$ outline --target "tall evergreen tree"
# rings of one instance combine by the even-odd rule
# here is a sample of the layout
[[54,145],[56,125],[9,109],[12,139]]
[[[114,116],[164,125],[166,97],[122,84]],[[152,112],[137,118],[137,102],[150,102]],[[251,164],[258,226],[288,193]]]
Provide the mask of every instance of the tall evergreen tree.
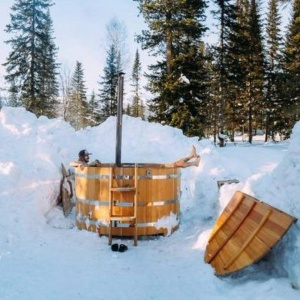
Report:
[[56,53],[57,49],[55,45],[52,37],[53,33],[53,25],[49,9],[48,10],[46,16],[45,28],[45,32],[43,34],[43,44],[44,42],[43,51],[43,57],[41,63],[41,75],[39,81],[39,88],[40,100],[42,104],[42,109],[41,114],[45,115],[49,117],[55,117],[57,114],[57,109],[59,103],[57,99],[58,94],[59,86],[57,79],[58,72],[57,71],[58,65],[55,60]]
[[229,51],[227,57],[226,56],[229,77],[228,82],[227,94],[228,108],[229,123],[227,123],[227,128],[232,130],[232,137],[234,140],[234,133],[236,130],[240,130],[244,133],[247,122],[247,106],[249,102],[247,90],[247,77],[249,73],[248,66],[250,49],[249,51],[250,42],[249,23],[250,6],[248,0],[236,0],[235,4],[237,17],[236,22],[236,26],[232,26],[230,29],[229,40]]
[[125,114],[128,114],[126,115],[131,116],[131,106],[128,102],[125,109]]
[[131,115],[136,117],[140,117],[144,120],[144,108],[142,104],[142,100],[140,94],[141,71],[141,65],[139,52],[140,51],[136,50],[135,58],[132,73],[132,85],[134,89],[133,93],[134,93],[132,106],[131,107]]
[[204,136],[207,137],[214,135],[214,142],[216,145],[216,135],[218,128],[217,123],[219,119],[218,112],[219,114],[219,103],[217,103],[218,97],[217,97],[219,89],[219,79],[217,67],[217,63],[214,63],[217,61],[216,48],[207,44],[205,51],[206,53],[205,55],[207,59],[205,67],[208,73],[209,89],[209,96],[206,109],[205,127],[204,132]]
[[262,24],[259,5],[260,4],[259,0],[251,0],[250,11],[250,24],[249,22],[250,36],[249,71],[247,80],[249,96],[248,115],[248,120],[249,142],[252,143],[252,135],[254,131],[258,126],[261,128],[263,123],[263,114],[261,114],[262,108],[264,105],[263,89],[264,83],[264,73],[265,67],[263,43],[262,32]]
[[266,35],[266,42],[267,46],[266,53],[266,88],[265,123],[265,141],[267,141],[269,135],[274,139],[274,135],[277,130],[281,130],[282,124],[283,126],[282,117],[283,105],[280,91],[283,71],[282,68],[282,45],[283,47],[282,37],[280,33],[281,18],[279,12],[277,0],[269,0],[269,8],[267,20]]
[[285,107],[286,105],[286,112],[287,116],[286,121],[286,127],[290,131],[294,123],[300,119],[300,0],[294,0],[292,11],[292,16],[291,21],[288,28],[288,32],[286,40],[285,49],[284,67],[287,75],[286,90],[287,97]]
[[101,113],[99,101],[97,100],[95,92],[93,90],[89,101],[88,104],[89,126],[96,126],[100,124],[101,122]]
[[239,76],[239,84],[235,79],[237,90],[236,96],[238,96],[239,101],[237,107],[244,131],[245,125],[249,135],[248,141],[252,143],[253,129],[262,124],[262,117],[261,112],[264,104],[263,100],[264,76],[264,54],[262,34],[262,24],[258,10],[259,12],[258,2],[255,0],[238,0],[236,5],[238,8],[237,12],[238,30],[232,36],[233,43],[237,50],[234,54],[234,61],[237,62],[235,69],[237,73],[235,77]]
[[11,39],[5,42],[11,45],[12,49],[5,64],[7,73],[5,78],[11,85],[11,93],[15,93],[13,97],[17,96],[19,100],[26,109],[36,114],[37,116],[44,115],[51,117],[55,116],[56,97],[58,93],[58,86],[56,76],[56,71],[57,65],[55,62],[56,48],[52,37],[53,29],[49,9],[53,4],[51,0],[16,0],[12,8],[11,23],[6,26],[6,32],[12,35]]
[[84,78],[84,72],[81,63],[77,61],[76,64],[74,73],[72,77],[71,84],[70,100],[69,105],[67,109],[67,121],[77,130],[84,128],[88,125],[88,107],[86,95],[86,90]]
[[164,123],[182,129],[186,135],[203,135],[203,126],[205,119],[205,113],[203,109],[207,100],[207,73],[204,68],[205,62],[202,38],[207,28],[202,23],[205,19],[204,11],[207,6],[205,1],[193,0],[172,1],[170,0],[163,1],[155,0],[151,1],[147,0],[133,0],[139,2],[139,9],[148,25],[149,30],[144,30],[136,40],[142,44],[142,48],[150,51],[155,56],[159,58],[157,63],[149,66],[149,74],[146,75],[149,81],[148,89],[156,96],[149,102],[149,108],[152,114],[149,116],[149,120]]
[[[230,65],[230,54],[232,57],[232,51],[235,51],[234,47],[232,47],[231,38],[232,33],[236,30],[237,26],[237,8],[232,2],[232,0],[213,0],[217,5],[218,9],[213,12],[219,22],[219,39],[218,46],[214,47],[216,48],[217,57],[216,68],[218,80],[218,88],[216,96],[218,110],[217,114],[220,131],[224,131],[224,127],[226,120],[226,112],[232,100],[232,96],[230,92],[231,85],[230,84],[230,80],[232,76],[232,69]],[[222,142],[220,146],[223,146]]]
[[113,44],[111,46],[107,53],[106,65],[104,68],[104,76],[101,77],[102,81],[99,82],[100,86],[99,91],[101,115],[102,122],[103,121],[110,116],[113,116],[117,114],[118,82],[118,54]]

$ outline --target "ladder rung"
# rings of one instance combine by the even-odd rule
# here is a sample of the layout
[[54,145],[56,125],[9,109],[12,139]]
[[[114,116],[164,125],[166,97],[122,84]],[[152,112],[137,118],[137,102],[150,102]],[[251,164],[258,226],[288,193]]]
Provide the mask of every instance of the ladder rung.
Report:
[[125,192],[134,191],[137,189],[134,187],[115,187],[110,188],[111,191],[120,192]]
[[[134,231],[133,235],[134,239],[134,245],[137,246],[138,235],[137,222],[137,216],[138,196],[137,198],[138,190],[138,166],[139,165],[135,164],[133,180],[133,186],[117,187],[112,186],[121,184],[122,186],[123,182],[118,180],[126,177],[122,176],[122,178],[117,178],[117,176],[114,172],[113,168],[110,169],[109,192],[109,215],[108,238],[108,242],[110,246],[112,242],[112,232],[113,222],[116,221],[122,223],[122,222],[126,223],[130,222],[130,226],[134,227]],[[132,204],[133,212],[128,215],[113,215],[113,207],[118,206],[124,206],[122,205],[115,205],[117,200],[114,200],[114,196],[113,192],[120,192],[118,193],[127,192],[134,192],[129,196],[132,196]],[[127,202],[124,203],[128,204]],[[123,195],[118,195],[121,196]]]
[[136,220],[136,217],[134,216],[114,216],[110,217],[110,220],[113,221],[132,221]]

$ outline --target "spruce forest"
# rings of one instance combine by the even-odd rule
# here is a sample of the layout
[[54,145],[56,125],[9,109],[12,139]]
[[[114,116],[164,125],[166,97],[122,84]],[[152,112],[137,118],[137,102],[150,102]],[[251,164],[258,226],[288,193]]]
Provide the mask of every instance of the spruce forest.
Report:
[[[142,73],[140,53],[136,51],[130,75],[131,100],[124,109],[124,113],[134,117],[140,117],[151,122],[156,122],[181,129],[186,136],[213,137],[216,143],[218,132],[225,132],[233,142],[236,134],[246,134],[250,144],[254,135],[259,131],[264,133],[265,141],[274,140],[276,134],[283,139],[289,138],[293,126],[300,118],[300,0],[267,0],[267,10],[262,12],[260,0],[213,0],[213,11],[208,8],[208,0],[131,0],[137,3],[139,15],[147,25],[147,29],[136,34],[136,44],[156,58],[155,63],[148,65],[146,71]],[[55,35],[51,13],[51,6],[55,5],[52,0],[15,0],[10,13],[10,23],[4,28],[11,38],[4,42],[10,46],[10,52],[5,63],[8,98],[0,100],[0,107],[6,105],[15,107],[21,106],[38,116],[45,116],[49,118],[61,117],[77,130],[90,126],[97,126],[109,117],[117,115],[118,87],[118,76],[123,73],[127,58],[124,49],[125,27],[115,18],[106,28],[109,38],[105,67],[100,71],[97,91],[88,96],[85,81],[84,66],[77,60],[75,69],[71,73],[63,69],[57,61],[59,46],[55,44]],[[205,42],[205,36],[209,29],[206,22],[208,14],[212,15],[216,26],[217,41],[213,44]],[[282,6],[291,4],[291,8],[288,26],[282,27]],[[143,98],[142,88],[146,89],[150,96]],[[146,81],[146,86],[141,86],[142,79]]]

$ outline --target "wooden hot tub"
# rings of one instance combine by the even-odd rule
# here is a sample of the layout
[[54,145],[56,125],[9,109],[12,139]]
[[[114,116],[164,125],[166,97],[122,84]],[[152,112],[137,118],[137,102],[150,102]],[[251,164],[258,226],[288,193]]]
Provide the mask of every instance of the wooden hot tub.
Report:
[[126,220],[126,216],[135,214],[136,218],[136,227],[138,236],[156,235],[161,234],[168,235],[175,231],[179,225],[180,204],[179,203],[180,194],[181,172],[181,168],[167,168],[160,164],[123,164],[119,167],[113,164],[104,164],[100,167],[76,168],[75,173],[76,213],[76,225],[79,229],[83,229],[97,232],[101,235],[108,235],[109,228],[109,224],[112,214],[120,217],[124,216],[124,220],[119,220],[113,221],[112,231],[112,235],[117,236],[133,236],[135,228],[130,221]]

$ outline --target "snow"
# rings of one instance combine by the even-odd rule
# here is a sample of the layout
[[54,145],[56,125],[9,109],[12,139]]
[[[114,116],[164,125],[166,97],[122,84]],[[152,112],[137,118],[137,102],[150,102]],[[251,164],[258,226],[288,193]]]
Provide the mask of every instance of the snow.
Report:
[[190,80],[183,74],[181,73],[180,77],[179,78],[179,82],[182,83],[190,84]]
[[[0,214],[0,300],[18,299],[23,300],[46,299],[60,300],[91,299],[198,299],[300,299],[300,236],[298,223],[294,224],[276,247],[269,253],[268,257],[238,273],[225,277],[215,277],[213,267],[203,261],[207,240],[217,218],[237,189],[253,196],[299,219],[300,215],[299,197],[300,191],[300,122],[294,126],[291,139],[277,143],[255,143],[251,144],[240,142],[223,148],[215,147],[211,140],[200,140],[184,136],[180,130],[123,115],[122,146],[122,162],[160,163],[173,161],[189,153],[193,144],[201,156],[200,166],[182,169],[181,200],[181,220],[179,229],[169,236],[138,240],[138,246],[134,247],[131,239],[114,239],[114,242],[127,244],[129,250],[123,253],[112,252],[106,236],[99,237],[96,233],[78,229],[74,224],[76,211],[65,218],[61,207],[55,206],[61,178],[60,163],[67,165],[77,157],[78,151],[85,148],[93,153],[92,160],[97,158],[104,162],[115,162],[115,137],[116,117],[111,117],[98,127],[90,128],[76,132],[71,126],[60,119],[37,118],[25,109],[2,107],[0,114]],[[217,180],[238,179],[238,184],[225,184],[218,191]]]

